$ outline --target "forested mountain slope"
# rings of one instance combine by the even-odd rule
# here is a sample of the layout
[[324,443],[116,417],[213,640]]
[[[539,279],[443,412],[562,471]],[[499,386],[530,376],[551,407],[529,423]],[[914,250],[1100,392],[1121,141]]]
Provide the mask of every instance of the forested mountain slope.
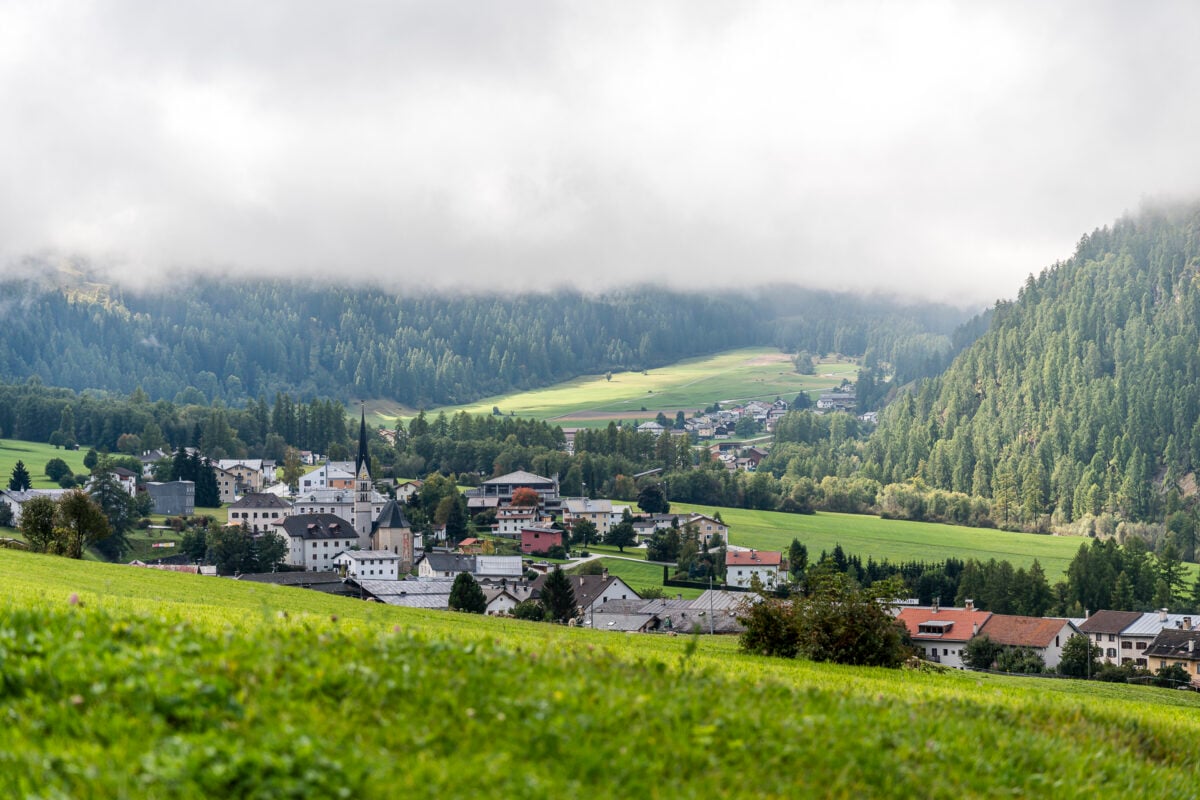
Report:
[[888,409],[867,449],[867,473],[886,483],[918,476],[932,486],[994,498],[994,518],[1028,522],[1050,512],[1059,523],[1109,511],[1128,519],[1161,519],[1179,499],[1171,492],[1200,462],[1200,205],[1150,209],[1084,236],[1072,258],[1029,278],[1016,301],[997,304],[989,331],[956,358],[949,370]]
[[500,293],[396,295],[379,289],[278,282],[197,280],[154,293],[144,293],[100,283],[79,274],[0,284],[0,315],[5,325],[0,343],[0,381],[18,381],[37,374],[46,385],[129,393],[140,385],[151,398],[198,402],[220,400],[234,404],[284,391],[300,397],[386,398],[417,406],[463,402],[510,390],[543,386],[583,374],[655,367],[689,357],[747,345],[781,344],[793,348],[861,355],[871,346],[883,361],[898,353],[913,370],[946,357],[952,346],[950,334],[967,314],[941,305],[904,306],[896,302],[793,289],[784,290],[679,292],[648,286],[596,296],[567,291],[518,295]]

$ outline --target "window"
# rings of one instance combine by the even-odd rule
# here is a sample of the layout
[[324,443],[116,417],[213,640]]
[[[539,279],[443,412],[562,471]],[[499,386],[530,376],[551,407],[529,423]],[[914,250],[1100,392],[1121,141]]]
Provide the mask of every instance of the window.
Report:
[[1113,634],[1109,634],[1109,642],[1113,642],[1116,641],[1116,636]]
[[948,648],[944,648],[943,651],[943,655],[944,655],[948,656],[949,652]]
[[1114,648],[1108,648],[1106,652],[1107,657],[1111,658],[1115,658],[1117,655],[1117,650]]
[[1145,642],[1140,642],[1140,641],[1136,643],[1136,649],[1139,650],[1143,650],[1147,647]]

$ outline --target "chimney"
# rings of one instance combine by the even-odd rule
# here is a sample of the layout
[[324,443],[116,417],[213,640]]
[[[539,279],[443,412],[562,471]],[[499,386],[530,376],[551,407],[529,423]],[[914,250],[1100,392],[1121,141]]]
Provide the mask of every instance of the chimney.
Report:
[[974,604],[973,599],[968,598],[964,600],[965,610],[968,611],[974,611]]
[[939,607],[939,598],[935,597],[933,601],[932,612],[934,614],[938,613]]
[[1162,623],[1166,623],[1168,616],[1168,609],[1164,608],[1159,610],[1159,621]]
[[1183,619],[1183,626],[1184,630],[1191,631],[1192,629],[1192,618],[1189,616],[1185,616]]
[[979,628],[977,621],[976,623],[972,623],[972,637],[977,636]]

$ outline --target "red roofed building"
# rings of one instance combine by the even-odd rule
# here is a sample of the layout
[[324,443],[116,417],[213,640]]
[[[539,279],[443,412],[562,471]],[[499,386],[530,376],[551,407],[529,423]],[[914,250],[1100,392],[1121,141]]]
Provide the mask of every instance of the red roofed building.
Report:
[[780,568],[782,557],[780,552],[771,551],[752,550],[729,550],[726,555],[726,583],[731,586],[750,587],[753,576],[757,575],[763,587],[771,587],[780,582]]
[[976,611],[971,603],[965,608],[941,608],[937,606],[921,608],[902,608],[897,617],[906,627],[920,658],[963,670],[962,652],[967,642],[978,633],[992,615],[989,611]]
[[1041,655],[1046,668],[1052,669],[1058,666],[1062,657],[1062,649],[1068,639],[1079,631],[1069,620],[1060,618],[1048,618],[993,614],[981,628],[980,634],[988,636],[993,642],[1008,647],[1026,647]]

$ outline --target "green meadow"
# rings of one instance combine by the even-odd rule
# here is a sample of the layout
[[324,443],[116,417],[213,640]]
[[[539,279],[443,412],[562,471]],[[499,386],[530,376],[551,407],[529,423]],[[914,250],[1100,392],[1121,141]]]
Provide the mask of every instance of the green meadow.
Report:
[[731,638],[630,635],[441,612],[400,609],[313,592],[0,551],[0,794],[9,798],[255,798],[445,796],[710,798],[759,797],[1096,797],[1123,786],[1141,796],[1192,797],[1200,758],[1189,744],[1200,735],[1200,696],[1185,692],[1067,680],[1022,679],[957,672],[842,667],[741,655]]
[[803,515],[672,503],[672,512],[698,511],[710,515],[718,512],[729,527],[731,543],[739,546],[786,552],[793,539],[798,539],[808,548],[810,559],[817,558],[822,550],[830,551],[839,543],[847,553],[858,555],[865,561],[869,555],[877,560],[904,561],[936,561],[948,558],[987,560],[991,558],[1010,561],[1014,567],[1028,566],[1037,558],[1051,582],[1062,576],[1079,547],[1088,540],[1080,538],[1018,533],[988,529],[886,519],[873,516],[821,512],[811,515]]
[[[584,376],[547,388],[492,397],[469,404],[436,408],[433,412],[487,414],[497,407],[505,415],[558,421],[570,426],[607,425],[608,421],[653,419],[660,411],[672,417],[677,410],[696,411],[720,401],[774,400],[778,396],[790,401],[800,392],[818,393],[840,385],[842,379],[855,379],[857,365],[851,361],[826,360],[817,365],[815,375],[802,376],[795,372],[789,356],[771,348],[746,348],[694,359],[643,372],[613,372],[610,381],[603,375]],[[376,403],[368,408],[378,423],[393,425],[397,419],[411,417],[413,410]]]
[[44,473],[46,463],[56,457],[64,460],[75,474],[86,474],[90,471],[83,464],[86,448],[77,451],[57,448],[51,445],[11,439],[0,439],[0,485],[7,489],[8,482],[17,461],[22,461],[30,474],[33,488],[58,488],[58,484],[47,477]]

